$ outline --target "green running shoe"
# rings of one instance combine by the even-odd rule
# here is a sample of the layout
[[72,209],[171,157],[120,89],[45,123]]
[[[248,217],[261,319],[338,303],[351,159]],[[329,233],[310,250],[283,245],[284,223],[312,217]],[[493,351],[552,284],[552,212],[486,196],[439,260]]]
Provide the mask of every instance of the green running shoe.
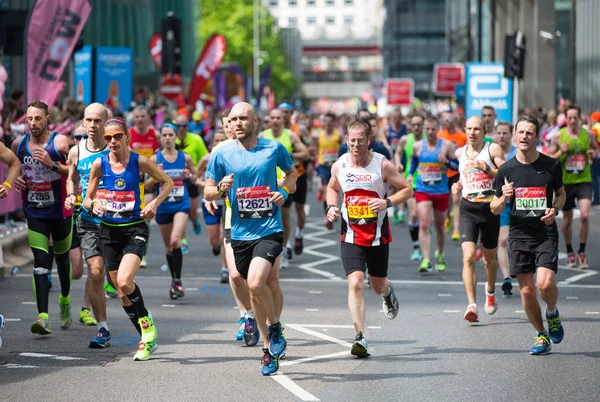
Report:
[[156,342],[143,343],[145,342],[141,341],[138,345],[138,350],[134,356],[134,361],[144,361],[149,360],[150,355],[158,348],[158,346]]
[[357,356],[359,358],[366,358],[370,356],[370,353],[368,353],[368,343],[361,331],[355,337],[355,341],[352,346],[351,351],[351,355]]
[[104,286],[105,293],[107,298],[116,298],[118,297],[118,293],[109,283],[105,283]]
[[83,325],[88,326],[92,326],[97,325],[97,321],[92,314],[89,308],[82,308],[80,312],[80,318],[79,322]]
[[50,327],[50,323],[49,318],[47,313],[40,313],[38,319],[32,324],[31,328],[31,332],[35,334],[42,335],[48,335],[53,333]]
[[411,261],[416,261],[421,260],[422,257],[420,247],[416,246],[418,247],[414,247],[410,257]]
[[61,295],[59,295],[60,317],[60,327],[63,329],[67,329],[71,327],[72,322],[70,302],[70,296],[64,297]]
[[432,270],[432,265],[430,260],[428,259],[423,259],[419,267],[419,271],[420,273],[431,272]]
[[443,272],[446,270],[445,255],[444,253],[439,254],[436,250],[436,257],[437,261],[436,264],[436,268],[438,272]]
[[157,332],[153,322],[152,316],[150,312],[148,312],[148,316],[139,318],[138,322],[142,331],[141,338],[141,343],[147,344],[151,344],[155,342],[157,336]]

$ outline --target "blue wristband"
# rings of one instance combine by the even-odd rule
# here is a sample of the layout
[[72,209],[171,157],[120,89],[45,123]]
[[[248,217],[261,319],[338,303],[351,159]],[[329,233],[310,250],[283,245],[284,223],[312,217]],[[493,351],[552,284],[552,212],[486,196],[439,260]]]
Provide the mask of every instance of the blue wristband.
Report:
[[280,187],[277,191],[282,194],[284,198],[284,202],[288,200],[289,195],[286,191],[281,188]]

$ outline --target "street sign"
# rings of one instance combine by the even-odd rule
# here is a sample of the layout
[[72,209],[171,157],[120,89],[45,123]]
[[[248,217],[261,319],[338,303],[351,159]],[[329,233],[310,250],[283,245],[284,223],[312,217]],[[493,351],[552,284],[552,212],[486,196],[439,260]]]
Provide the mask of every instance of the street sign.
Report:
[[498,121],[505,121],[513,123],[513,90],[512,79],[504,78],[504,63],[496,62],[498,63],[467,63],[466,68],[466,99],[465,110],[467,118],[474,116],[481,116],[481,111],[484,106],[489,105],[494,107],[496,112]]
[[464,84],[465,74],[464,64],[458,63],[438,63],[434,65],[434,90],[436,95],[441,96],[450,96],[455,94],[455,85]]
[[163,97],[169,100],[174,101],[178,98],[183,91],[181,76],[177,74],[170,77],[164,74],[160,87],[160,91]]
[[387,104],[390,106],[411,106],[413,102],[414,96],[414,81],[411,79],[388,79],[386,82]]

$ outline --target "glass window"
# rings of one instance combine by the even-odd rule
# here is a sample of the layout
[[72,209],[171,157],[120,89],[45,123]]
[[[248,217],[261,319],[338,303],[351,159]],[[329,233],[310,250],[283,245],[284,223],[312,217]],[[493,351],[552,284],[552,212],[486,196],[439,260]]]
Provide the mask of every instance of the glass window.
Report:
[[335,4],[335,0],[326,0],[326,5],[329,6],[334,6]]
[[308,6],[315,6],[316,4],[316,0],[308,0],[306,1],[307,5]]
[[306,18],[306,24],[309,25],[315,25],[316,23],[316,17],[312,16],[310,16]]
[[335,17],[333,16],[327,16],[325,20],[326,24],[332,25],[335,24]]
[[288,20],[288,26],[291,27],[296,27],[297,25],[297,17],[289,17]]
[[349,15],[351,16],[346,15],[348,16],[344,16],[344,23],[345,25],[349,25],[353,24],[354,21],[353,16]]
[[269,0],[269,6],[273,7],[277,7],[278,5],[278,0]]
[[297,6],[297,0],[288,0],[288,5],[291,6]]
[[354,1],[352,0],[344,0],[344,5],[348,6],[352,6],[354,3]]

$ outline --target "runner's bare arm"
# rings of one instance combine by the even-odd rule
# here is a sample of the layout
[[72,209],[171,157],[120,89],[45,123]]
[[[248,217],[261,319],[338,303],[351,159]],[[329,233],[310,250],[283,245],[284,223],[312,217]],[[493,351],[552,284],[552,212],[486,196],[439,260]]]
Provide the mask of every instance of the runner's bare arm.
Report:
[[65,209],[70,210],[72,209],[76,201],[79,190],[79,184],[80,178],[79,174],[77,170],[77,166],[78,154],[79,150],[77,146],[74,146],[69,152],[67,160],[68,170],[68,174],[66,184],[66,188],[67,196],[65,200]]
[[19,175],[21,170],[21,164],[20,162],[14,153],[0,142],[0,161],[8,165],[9,169],[6,177],[3,183],[0,183],[0,198],[8,197],[8,194],[16,179]]
[[92,202],[96,196],[102,173],[101,168],[101,158],[97,158],[93,163],[90,171],[90,175],[85,199],[84,198],[83,204],[84,208],[88,210],[88,211],[93,210],[92,206]]
[[287,175],[286,176],[283,180],[282,186],[280,187],[287,187],[289,191],[289,194],[292,194],[296,192],[296,188],[297,174],[296,170],[292,165],[292,169],[288,171],[283,172]]
[[205,155],[199,162],[196,168],[196,172],[199,177],[203,177],[206,173],[208,166],[209,159],[209,155]]
[[490,204],[490,209],[494,215],[499,215],[505,209],[506,203],[510,200],[513,195],[514,191],[513,182],[509,182],[505,175],[501,178],[496,178],[498,179],[503,180],[502,191],[502,195],[499,197],[495,194]]
[[597,141],[593,131],[588,131],[589,140],[590,144],[590,148],[588,151],[588,155],[590,159],[594,159],[598,155],[599,149]]
[[[58,152],[64,160],[68,161],[68,157],[70,150],[70,140],[68,136],[60,135],[56,137],[55,143]],[[69,166],[68,162],[66,165],[60,164],[58,169],[56,172],[62,176],[68,176],[69,172]]]
[[399,171],[403,171],[404,167],[401,163],[401,161],[404,155],[407,140],[407,136],[402,136],[404,137],[400,138],[396,152],[394,154],[394,162],[397,167],[398,167]]
[[552,137],[548,150],[548,156],[549,156],[556,159],[560,158],[562,153],[560,147],[560,135],[556,135]]
[[339,217],[340,211],[338,207],[337,207],[339,199],[339,194],[341,190],[341,187],[337,178],[339,171],[339,166],[337,161],[332,165],[331,172],[331,177],[329,182],[327,186],[326,195],[326,203],[328,206],[326,212],[328,220],[332,222]]
[[[15,189],[20,192],[26,190],[27,184],[26,179],[24,174],[19,174],[16,178],[14,182]],[[11,149],[15,155],[16,155],[18,151],[18,147],[22,138],[22,137],[15,139],[11,145]]]
[[[148,177],[144,184],[145,188],[145,191],[152,191],[154,188],[156,182],[155,181],[153,178]],[[156,163],[156,153],[149,158],[149,159],[154,162]]]
[[306,161],[310,159],[310,154],[307,147],[304,144],[296,134],[291,134],[290,137],[293,152],[292,153],[292,158],[295,160]]
[[187,155],[185,155],[185,159],[186,167],[190,174],[188,178],[192,184],[197,185],[195,186],[203,187],[205,183],[201,180],[201,176],[199,175],[197,170],[194,166],[191,156]]
[[490,156],[492,161],[496,166],[490,166],[490,169],[488,173],[491,177],[496,177],[499,167],[506,162],[504,152],[500,145],[496,144],[497,143],[492,143],[489,148],[490,152]]
[[[154,210],[154,215],[156,209],[169,195],[173,187],[173,180],[161,170],[158,167],[154,162],[147,158],[140,156],[139,159],[139,168],[141,173],[147,174],[160,184],[160,191],[157,197],[147,204],[142,213],[147,210]],[[146,218],[152,218],[153,216],[149,216]]]
[[566,201],[566,192],[564,186],[559,189],[555,191],[555,193],[553,201],[553,207],[559,209],[560,211],[564,205]]

